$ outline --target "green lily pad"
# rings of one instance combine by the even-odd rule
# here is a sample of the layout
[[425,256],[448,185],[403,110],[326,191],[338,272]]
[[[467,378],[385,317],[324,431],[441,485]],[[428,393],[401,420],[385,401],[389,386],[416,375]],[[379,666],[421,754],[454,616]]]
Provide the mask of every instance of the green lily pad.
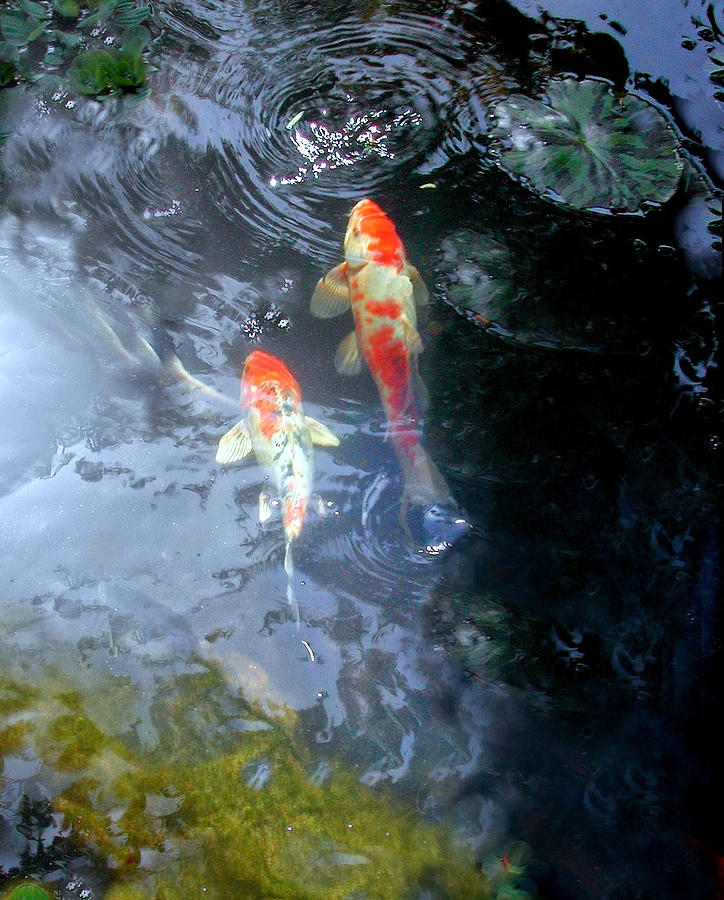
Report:
[[580,210],[634,212],[665,203],[677,190],[683,170],[683,161],[675,133],[659,110],[651,104],[633,95],[616,96],[606,83],[591,79],[579,81],[570,78],[549,82],[547,103],[515,93],[492,106],[494,125],[491,131],[492,147],[502,167],[540,194]]

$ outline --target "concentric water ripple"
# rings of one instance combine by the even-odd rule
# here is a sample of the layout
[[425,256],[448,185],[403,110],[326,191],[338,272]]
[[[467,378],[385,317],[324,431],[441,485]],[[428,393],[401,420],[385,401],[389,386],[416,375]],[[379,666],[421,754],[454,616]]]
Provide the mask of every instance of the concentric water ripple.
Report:
[[[269,48],[267,37],[250,29],[245,52],[227,51],[219,40],[213,60],[197,66],[180,59],[176,69],[158,74],[159,93],[174,100],[166,107],[167,126],[198,150],[207,152],[205,190],[220,213],[238,227],[250,229],[250,239],[259,247],[284,244],[331,262],[339,255],[339,222],[351,201],[364,195],[381,195],[392,182],[431,159],[446,159],[444,143],[460,139],[450,124],[460,104],[460,83],[475,51],[471,37],[449,22],[408,13],[361,21],[355,15],[327,27],[314,19],[292,22],[293,33],[280,33],[277,45]],[[330,222],[329,201],[344,200],[344,206]]]

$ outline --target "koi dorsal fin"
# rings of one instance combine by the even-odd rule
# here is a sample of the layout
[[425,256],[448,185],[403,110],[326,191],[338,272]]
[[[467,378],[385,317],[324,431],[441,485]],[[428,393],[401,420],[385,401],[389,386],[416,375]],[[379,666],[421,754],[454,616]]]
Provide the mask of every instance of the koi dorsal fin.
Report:
[[235,424],[227,433],[223,435],[219,442],[216,455],[216,462],[225,465],[240,461],[253,451],[251,437],[246,420],[242,419]]
[[334,447],[339,446],[339,440],[326,426],[309,416],[305,416],[306,422],[313,444],[325,447]]
[[310,304],[310,310],[313,316],[320,318],[331,318],[341,314],[350,308],[350,293],[346,275],[347,271],[347,262],[342,262],[331,270],[317,282]]

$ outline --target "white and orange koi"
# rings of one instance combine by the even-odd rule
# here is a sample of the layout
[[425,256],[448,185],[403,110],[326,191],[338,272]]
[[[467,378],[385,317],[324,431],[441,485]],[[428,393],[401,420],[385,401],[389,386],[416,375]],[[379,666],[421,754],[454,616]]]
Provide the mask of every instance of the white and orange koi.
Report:
[[405,501],[419,507],[450,502],[450,492],[442,476],[419,441],[418,408],[426,393],[417,373],[417,355],[424,349],[417,328],[417,308],[428,302],[428,292],[416,268],[407,261],[405,250],[392,222],[374,201],[365,199],[357,203],[350,214],[344,241],[345,260],[317,282],[311,302],[311,314],[321,318],[331,318],[351,308],[356,329],[341,342],[335,357],[335,366],[340,374],[358,374],[364,358],[376,383],[388,422],[389,431],[403,474],[405,485]]
[[[215,460],[224,465],[242,460],[253,451],[260,463],[271,471],[280,498],[286,546],[284,566],[289,578],[287,595],[299,626],[299,615],[291,584],[293,571],[292,544],[300,535],[304,524],[311,491],[313,466],[313,444],[330,447],[339,446],[339,441],[323,424],[304,414],[299,385],[287,367],[278,358],[257,349],[246,358],[241,381],[240,406],[248,411],[246,417],[235,424],[220,440]],[[262,523],[271,515],[269,495],[263,491],[259,500],[259,518]]]

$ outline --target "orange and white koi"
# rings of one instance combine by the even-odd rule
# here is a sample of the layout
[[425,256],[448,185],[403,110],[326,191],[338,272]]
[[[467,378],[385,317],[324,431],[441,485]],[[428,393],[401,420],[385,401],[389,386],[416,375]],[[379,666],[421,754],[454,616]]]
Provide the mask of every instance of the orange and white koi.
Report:
[[[304,524],[311,491],[313,464],[313,444],[329,447],[338,446],[340,441],[323,424],[304,414],[299,384],[282,361],[267,352],[256,350],[246,358],[241,381],[240,404],[248,415],[233,426],[220,440],[215,460],[224,465],[242,460],[253,451],[260,463],[271,471],[280,498],[286,546],[284,566],[289,578],[287,595],[299,626],[299,615],[291,584],[293,571],[292,544],[300,535]],[[259,520],[264,523],[271,514],[269,495],[262,490],[259,500]]]
[[344,240],[345,260],[319,280],[312,296],[311,313],[319,318],[331,318],[351,308],[356,329],[341,342],[335,357],[335,366],[340,374],[357,374],[361,369],[363,356],[376,383],[385,412],[391,437],[405,481],[405,501],[419,507],[450,502],[450,492],[442,476],[419,441],[418,407],[426,392],[417,372],[417,355],[424,349],[417,328],[417,308],[428,302],[428,292],[416,268],[408,262],[404,246],[392,222],[374,201],[365,198],[357,203],[350,214]]

